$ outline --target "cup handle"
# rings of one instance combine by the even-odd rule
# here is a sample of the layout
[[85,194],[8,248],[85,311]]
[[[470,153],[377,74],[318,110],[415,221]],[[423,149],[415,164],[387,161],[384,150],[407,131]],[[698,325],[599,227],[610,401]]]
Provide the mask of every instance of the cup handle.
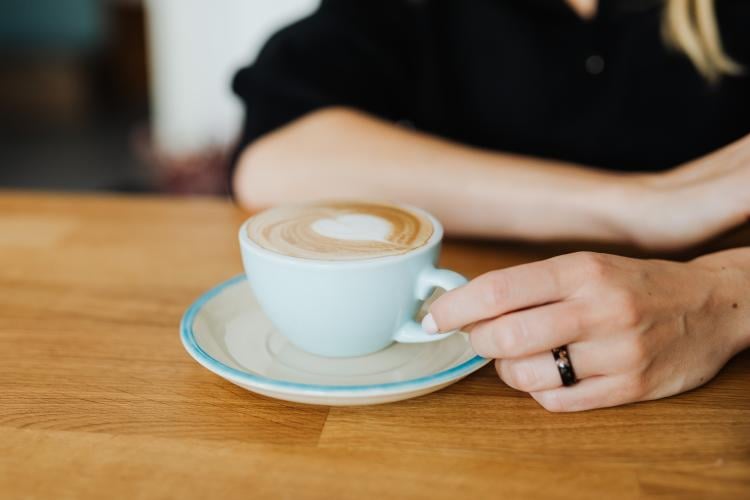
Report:
[[[467,283],[467,279],[454,271],[429,267],[420,273],[417,280],[416,291],[417,298],[421,300],[426,300],[431,294],[435,288],[441,288],[448,291],[463,285]],[[437,341],[441,340],[460,330],[454,330],[449,332],[438,334],[429,334],[423,331],[420,324],[414,320],[410,320],[401,327],[397,332],[394,338],[395,341],[405,343],[421,343]]]

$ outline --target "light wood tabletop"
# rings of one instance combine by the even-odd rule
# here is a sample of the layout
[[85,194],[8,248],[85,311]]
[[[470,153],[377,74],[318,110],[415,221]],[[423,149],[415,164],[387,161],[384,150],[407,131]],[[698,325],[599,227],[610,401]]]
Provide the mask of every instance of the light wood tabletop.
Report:
[[[183,311],[207,288],[242,272],[235,232],[246,215],[225,200],[0,192],[0,498],[81,498],[546,498],[750,498],[750,351],[739,355],[711,382],[689,393],[658,401],[575,414],[548,414],[529,397],[502,384],[491,365],[441,391],[412,400],[371,407],[320,407],[277,401],[242,390],[201,367],[188,356],[180,343],[178,327]],[[566,251],[564,247],[447,241],[441,263],[469,276]]]

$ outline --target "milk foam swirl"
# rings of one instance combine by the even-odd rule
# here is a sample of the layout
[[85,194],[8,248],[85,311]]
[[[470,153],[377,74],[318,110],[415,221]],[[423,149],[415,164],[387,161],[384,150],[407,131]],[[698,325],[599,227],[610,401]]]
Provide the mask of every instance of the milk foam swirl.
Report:
[[247,226],[247,234],[252,241],[263,248],[283,255],[316,260],[350,260],[365,259],[402,254],[420,247],[428,242],[434,231],[431,221],[425,216],[394,205],[363,202],[328,202],[278,207],[261,213],[252,218]]

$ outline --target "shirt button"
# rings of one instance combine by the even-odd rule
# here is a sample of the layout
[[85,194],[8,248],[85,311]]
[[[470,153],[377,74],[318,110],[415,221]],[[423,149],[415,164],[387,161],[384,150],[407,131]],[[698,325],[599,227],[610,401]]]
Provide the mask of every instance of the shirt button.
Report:
[[599,55],[594,54],[588,57],[585,62],[585,68],[587,72],[591,75],[598,75],[602,73],[605,66],[605,62],[603,58]]

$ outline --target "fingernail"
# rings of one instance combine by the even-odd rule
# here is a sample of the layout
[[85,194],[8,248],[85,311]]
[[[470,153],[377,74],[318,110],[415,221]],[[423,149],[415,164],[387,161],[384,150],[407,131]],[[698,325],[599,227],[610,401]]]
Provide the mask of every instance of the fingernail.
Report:
[[436,322],[431,314],[427,314],[423,319],[421,324],[422,328],[426,333],[430,334],[434,334],[438,332],[438,328]]

